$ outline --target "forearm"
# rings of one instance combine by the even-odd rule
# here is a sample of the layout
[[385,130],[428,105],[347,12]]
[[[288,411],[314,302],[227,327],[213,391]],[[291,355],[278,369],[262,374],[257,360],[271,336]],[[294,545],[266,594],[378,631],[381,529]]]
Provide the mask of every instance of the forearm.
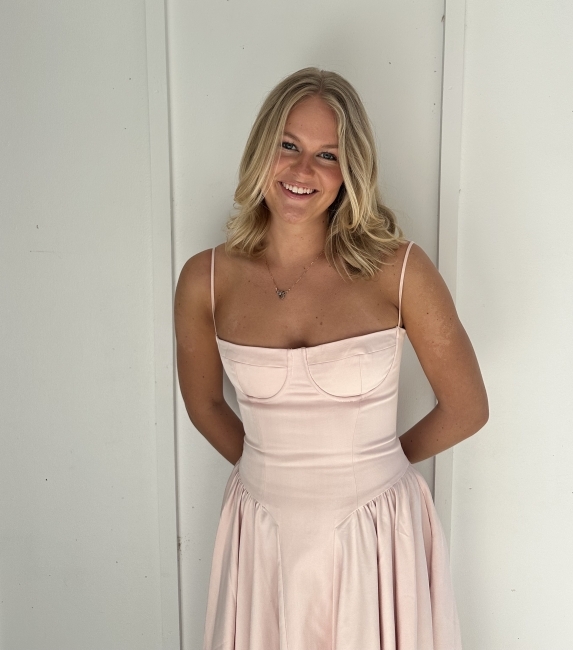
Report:
[[194,426],[221,455],[234,465],[242,455],[244,438],[245,434],[243,424],[241,420],[224,400],[219,402],[214,402],[195,408],[188,408],[188,414]]
[[405,454],[411,463],[417,463],[433,456],[451,447],[472,435],[482,428],[487,420],[487,414],[480,412],[475,413],[454,411],[450,412],[442,408],[439,404],[417,423],[402,435],[399,439]]

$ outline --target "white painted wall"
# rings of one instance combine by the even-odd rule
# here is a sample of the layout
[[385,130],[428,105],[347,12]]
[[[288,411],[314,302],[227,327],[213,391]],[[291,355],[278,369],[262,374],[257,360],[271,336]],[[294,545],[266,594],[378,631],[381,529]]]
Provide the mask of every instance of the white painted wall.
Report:
[[[284,76],[310,64],[341,72],[358,88],[374,123],[379,143],[382,185],[387,203],[395,210],[407,236],[418,242],[436,262],[442,53],[443,1],[427,0],[405,4],[396,2],[320,0],[311,3],[295,0],[286,5],[260,0],[230,1],[218,0],[168,1],[171,120],[172,128],[175,265],[177,275],[185,261],[194,253],[224,241],[223,226],[231,208],[239,161],[251,125],[265,94]],[[191,425],[178,392],[177,406],[181,593],[183,647],[190,650],[200,647],[213,545],[225,483],[232,468]],[[403,357],[399,427],[400,434],[434,407],[433,394],[408,343]],[[432,486],[434,464],[430,461],[418,465]],[[230,384],[226,385],[227,399],[234,405]]]
[[[161,192],[154,182],[161,164],[151,149],[162,127],[147,106],[156,112],[161,91],[161,42],[150,43],[145,11],[157,18],[158,2],[133,0],[80,3],[67,0],[3,0],[0,9],[0,140],[2,144],[0,208],[1,409],[0,500],[0,649],[6,650],[154,650],[178,647],[175,522],[159,509],[161,488],[168,491],[169,477],[164,475],[166,443],[157,439],[158,402],[155,384],[157,357],[157,277],[152,250],[162,252],[156,222]],[[165,315],[170,326],[170,269],[168,260]],[[169,233],[169,204],[164,219]],[[168,410],[163,410],[161,422],[168,422]],[[171,560],[169,565],[169,537],[171,524]],[[148,90],[148,69],[154,71]],[[157,390],[163,394],[168,381]]]
[[573,385],[573,257],[571,253],[573,184],[573,5],[565,0],[527,1],[467,0],[467,13],[458,287],[458,308],[476,348],[490,397],[491,419],[483,430],[456,447],[454,457],[453,528],[451,551],[465,650],[570,650],[573,642],[573,557],[571,542],[573,535],[573,403],[570,396]]

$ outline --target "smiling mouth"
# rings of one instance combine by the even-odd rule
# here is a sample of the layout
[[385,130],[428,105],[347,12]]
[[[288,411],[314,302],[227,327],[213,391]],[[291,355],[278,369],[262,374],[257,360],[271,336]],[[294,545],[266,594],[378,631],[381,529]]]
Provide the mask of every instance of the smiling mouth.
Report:
[[317,192],[317,190],[287,183],[281,181],[280,184],[287,192],[295,196],[308,196]]

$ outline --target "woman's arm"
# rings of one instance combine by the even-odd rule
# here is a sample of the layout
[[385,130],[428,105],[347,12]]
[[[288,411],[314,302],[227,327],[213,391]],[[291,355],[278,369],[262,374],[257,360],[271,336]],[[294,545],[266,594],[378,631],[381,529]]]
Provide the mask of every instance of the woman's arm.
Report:
[[459,319],[450,293],[443,279],[432,262],[421,248],[413,244],[405,270],[402,299],[402,314],[404,327],[437,399],[436,407],[400,437],[403,449],[410,462],[415,463],[431,457],[476,433],[487,422],[489,415],[487,395],[477,359],[470,341]]
[[232,464],[236,463],[242,454],[244,435],[243,425],[240,419],[223,399],[223,370],[216,342],[210,302],[210,274],[211,252],[210,248],[190,258],[185,264],[178,279],[174,303],[174,317],[177,346],[177,367],[180,389],[189,416],[196,429]]

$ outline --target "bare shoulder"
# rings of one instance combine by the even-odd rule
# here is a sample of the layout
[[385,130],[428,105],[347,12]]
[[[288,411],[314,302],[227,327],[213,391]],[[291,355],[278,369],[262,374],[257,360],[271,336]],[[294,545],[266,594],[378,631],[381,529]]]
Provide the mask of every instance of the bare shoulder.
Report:
[[191,292],[200,292],[205,290],[205,284],[207,284],[207,289],[209,284],[206,280],[210,280],[211,260],[211,249],[205,249],[189,258],[182,267],[179,276],[177,284],[177,291],[186,293]]
[[[212,257],[212,248],[198,252],[187,260],[181,269],[177,283],[176,292],[176,296],[180,299],[190,299],[201,302],[206,304],[210,303],[210,284]],[[219,244],[215,249],[215,263],[220,275],[220,267],[227,262],[227,257],[224,250],[224,244]]]
[[462,366],[473,368],[474,375],[477,376],[475,355],[467,334],[458,316],[454,301],[447,285],[436,266],[420,246],[413,244],[405,268],[402,301],[402,309],[403,325],[431,383],[438,381],[436,377],[437,367],[446,377],[454,378],[457,367],[461,377],[465,371]]
[[405,290],[406,284],[410,285],[414,282],[413,277],[427,274],[437,270],[424,250],[417,243],[406,241],[399,245],[392,255],[386,258],[379,277],[379,286],[386,297],[397,309],[399,304],[399,285],[403,268],[404,272],[402,305],[404,308]]
[[390,262],[394,272],[399,278],[403,267],[406,275],[407,272],[410,276],[414,273],[418,273],[430,270],[430,268],[437,270],[433,262],[420,245],[411,241],[407,241],[400,244]]
[[434,263],[422,247],[418,244],[414,242],[409,242],[400,246],[403,251],[402,256],[404,257],[407,249],[410,243],[412,244],[408,255],[406,267],[410,272],[410,275],[421,273],[438,273],[437,269]]
[[182,267],[177,283],[174,302],[174,316],[176,337],[179,343],[183,343],[190,329],[203,330],[207,328],[211,318],[210,297],[210,282],[212,249],[205,249],[189,258]]
[[434,263],[421,246],[414,242],[406,241],[399,246],[384,266],[380,285],[388,300],[398,309],[400,279],[403,271],[403,280],[401,305],[403,326],[406,330],[412,343],[416,341],[422,343],[428,336],[434,337],[439,330],[443,335],[448,326],[452,334],[461,327],[452,297],[446,284]]
[[431,321],[433,327],[455,326],[459,324],[453,300],[449,290],[444,280],[436,266],[420,245],[412,243],[404,271],[402,305],[404,324],[407,330],[409,324],[412,331],[416,326],[428,327]]
[[413,244],[405,267],[402,300],[403,326],[442,409],[454,412],[473,412],[481,427],[487,419],[487,398],[478,362],[471,342],[458,316],[454,301],[445,281],[433,262],[420,246]]

